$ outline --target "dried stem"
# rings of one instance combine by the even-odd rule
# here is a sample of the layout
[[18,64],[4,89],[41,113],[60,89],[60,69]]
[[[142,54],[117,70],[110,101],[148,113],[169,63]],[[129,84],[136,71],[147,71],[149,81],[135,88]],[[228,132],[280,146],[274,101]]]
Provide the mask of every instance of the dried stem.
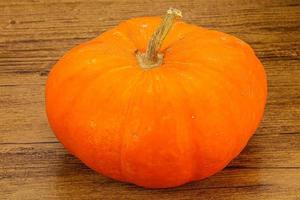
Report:
[[151,38],[147,47],[146,53],[140,53],[140,51],[137,55],[138,60],[142,68],[147,69],[149,69],[158,66],[162,63],[163,55],[159,53],[158,52],[163,42],[163,41],[169,32],[177,16],[178,17],[182,17],[181,13],[182,12],[178,10],[173,8],[170,8],[162,21],[160,25],[151,37]]

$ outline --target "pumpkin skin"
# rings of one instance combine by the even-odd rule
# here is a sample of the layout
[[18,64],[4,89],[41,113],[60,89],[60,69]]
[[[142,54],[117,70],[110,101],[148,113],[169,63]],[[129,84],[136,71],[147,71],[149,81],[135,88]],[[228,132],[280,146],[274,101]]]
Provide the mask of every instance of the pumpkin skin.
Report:
[[159,50],[164,56],[162,65],[148,70],[142,69],[137,62],[136,51],[144,52],[151,36],[162,19],[158,17],[142,17],[126,21],[96,38],[72,49],[62,57],[50,72],[46,86],[46,108],[49,124],[59,140],[69,151],[91,168],[100,173],[111,178],[149,188],[164,188],[178,186],[188,182],[209,177],[222,169],[239,154],[255,131],[263,115],[267,93],[267,85],[266,76],[262,65],[248,44],[230,35],[188,24],[178,20],[174,24]]

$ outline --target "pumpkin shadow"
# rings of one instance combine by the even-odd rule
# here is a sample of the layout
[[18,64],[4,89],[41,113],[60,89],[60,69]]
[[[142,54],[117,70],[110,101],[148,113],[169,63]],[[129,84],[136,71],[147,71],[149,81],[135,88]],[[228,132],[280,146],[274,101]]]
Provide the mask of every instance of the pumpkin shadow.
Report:
[[[63,198],[68,198],[72,199],[74,197],[79,197],[83,196],[87,197],[96,192],[97,194],[97,188],[105,188],[112,180],[101,175],[96,173],[85,165],[78,159],[74,156],[70,154],[66,154],[60,158],[61,163],[61,167],[56,169],[55,186],[55,191],[57,196]],[[85,199],[87,198],[82,198]]]

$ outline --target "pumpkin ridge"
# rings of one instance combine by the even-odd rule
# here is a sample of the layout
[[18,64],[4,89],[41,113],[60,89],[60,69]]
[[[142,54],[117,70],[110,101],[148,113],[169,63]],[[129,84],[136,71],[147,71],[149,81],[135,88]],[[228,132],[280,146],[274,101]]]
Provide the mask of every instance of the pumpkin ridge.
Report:
[[[192,117],[194,112],[190,106],[189,100],[189,96],[186,90],[186,89],[181,82],[182,81],[175,81],[177,82],[171,81],[175,83],[173,84],[179,85],[176,87],[180,88],[181,92],[181,95],[186,97],[187,102],[184,102],[184,106],[180,106],[182,107],[180,108],[184,107],[187,111],[184,112]],[[189,152],[187,156],[188,156],[191,164],[190,165],[189,174],[190,174],[186,181],[187,182],[193,181],[192,180],[196,170],[195,168],[196,166],[195,160],[196,156],[195,157],[195,152],[191,151],[190,150],[189,148],[185,147],[185,151]],[[185,127],[186,131],[187,130],[185,134],[189,143],[192,149],[195,145],[194,144],[194,142],[192,139],[191,132],[187,131],[188,127]],[[181,73],[175,70],[175,72],[177,75],[177,77],[182,75]],[[183,120],[185,120],[184,118]]]
[[[244,89],[238,84],[236,83],[243,81],[243,79],[236,79],[238,78],[230,75],[232,74],[228,73],[225,73],[217,68],[212,66],[207,67],[203,67],[199,68],[198,66],[201,64],[194,63],[190,63],[174,62],[169,62],[165,64],[173,64],[171,63],[179,64],[192,65],[197,66],[197,68],[192,68],[190,69],[196,73],[194,74],[198,74],[201,73],[197,70],[200,70],[205,73],[208,72],[212,72],[220,78],[217,79],[221,78],[225,81],[224,82],[232,86],[230,87],[236,91],[241,91]],[[249,68],[248,70],[250,74],[254,74],[254,73],[253,69]],[[258,81],[257,77],[256,80],[251,80],[254,81]],[[254,102],[249,102],[253,105]],[[225,74],[225,78],[224,76]],[[220,76],[221,75],[223,76]]]
[[[73,98],[80,100],[80,98],[78,98],[78,95],[83,95],[85,92],[86,91],[92,86],[93,86],[93,83],[97,81],[104,76],[110,73],[121,72],[123,70],[130,69],[132,68],[133,70],[133,65],[126,65],[126,66],[115,68],[113,68],[104,72],[100,73],[102,72],[97,73],[97,75],[93,78],[94,79],[89,81],[89,86],[88,86],[84,88],[81,89],[83,90],[79,90],[79,92],[75,94]],[[76,106],[76,102],[72,102],[73,107],[75,104]]]
[[[176,97],[175,97],[173,92],[168,92],[168,86],[172,85],[177,85],[176,88],[181,91],[180,94],[184,93],[186,94],[185,90],[183,86],[180,82],[175,80],[175,77],[171,78],[173,79],[168,78],[168,73],[167,75],[165,70],[165,73],[158,73],[159,71],[152,70],[150,71],[156,73],[157,71],[157,75],[161,77],[159,79],[161,84],[164,88],[164,92],[161,90],[157,91],[157,95],[161,95],[160,96],[164,95],[165,97],[168,96],[168,101],[172,106],[170,107],[176,110],[172,112],[174,113],[178,113],[177,111],[178,109],[182,110],[179,112],[189,113],[190,111],[188,104],[187,102],[184,102],[184,106],[181,101],[179,104],[179,102],[174,105],[175,100],[176,102]],[[186,158],[185,156],[189,157],[190,164],[189,165],[188,175],[185,175],[184,180],[185,178],[184,183],[191,181],[194,173],[194,166],[193,161],[194,161],[193,157],[194,157],[187,145],[183,145],[183,154],[184,158]],[[173,137],[178,137],[178,135],[184,135],[184,136],[188,142],[187,143],[191,144],[193,143],[189,134],[188,131],[181,132],[175,131],[177,132],[168,133],[171,137],[174,133],[175,134],[177,135]],[[179,140],[177,140],[176,145],[180,149],[179,147],[182,146]],[[183,107],[188,109],[189,111],[184,111]],[[184,130],[185,130],[189,129],[185,125]],[[181,120],[185,120],[184,116]],[[161,113],[162,117],[164,113]]]
[[[232,76],[231,76],[227,73],[224,74],[224,72],[220,70],[219,69],[212,66],[204,67],[205,66],[199,67],[199,66],[203,65],[199,63],[195,63],[189,62],[191,63],[177,62],[168,62],[164,64],[166,65],[171,65],[175,64],[192,65],[196,67],[188,69],[191,70],[195,72],[197,74],[203,73],[212,72],[220,78],[221,78],[225,81],[231,85],[239,91],[240,90],[240,86],[239,84],[235,84],[235,82],[239,82],[242,80],[236,79]],[[168,68],[173,68],[178,70],[182,70],[175,67],[170,67],[168,66]],[[224,76],[225,74],[225,78]]]
[[127,138],[126,136],[126,132],[124,132],[122,131],[127,122],[126,121],[126,116],[128,116],[131,110],[134,98],[137,92],[137,87],[139,83],[140,82],[145,78],[144,75],[145,72],[141,71],[140,70],[140,75],[136,77],[136,81],[132,84],[131,89],[129,88],[126,90],[131,90],[131,94],[128,100],[127,104],[126,109],[122,110],[125,112],[122,114],[124,117],[124,121],[120,123],[120,126],[118,131],[121,135],[120,152],[120,173],[123,178],[127,181],[129,181],[129,178],[127,174],[126,176],[126,172],[124,169],[124,143],[125,139],[123,138]]
[[[107,97],[107,99],[111,99],[116,92],[115,90],[113,91],[114,90],[110,91],[110,95],[109,96],[111,97]],[[121,177],[123,181],[126,180],[126,177],[123,176],[125,175],[123,175],[121,170],[119,170],[120,174]],[[100,118],[101,118],[101,112],[98,113],[100,114],[97,114],[94,116],[96,120]],[[84,90],[86,91],[82,93],[89,93],[91,91],[88,91],[92,84],[90,82],[90,86],[86,89]],[[139,77],[138,73],[139,74],[141,73],[140,71],[136,71],[137,74],[134,76],[131,77]],[[121,136],[123,132],[122,131],[118,131],[114,133],[117,134],[121,134]],[[73,107],[77,107],[78,102],[77,104],[76,101],[73,105]],[[119,129],[120,130],[122,130],[121,124]],[[96,166],[95,170],[99,170]],[[123,74],[121,73],[123,72],[119,71],[117,72]],[[129,86],[133,84],[128,84]],[[125,120],[126,118],[124,117],[123,119]],[[75,156],[78,157],[78,154]],[[102,172],[105,174],[105,171]],[[100,79],[98,76],[98,80]],[[122,80],[118,80],[119,82]],[[122,124],[124,122],[119,123]],[[93,166],[92,163],[91,165]],[[85,94],[81,94],[83,95]],[[81,99],[80,97],[79,99]],[[120,137],[122,138],[122,136]],[[120,140],[122,141],[124,140]],[[124,91],[125,93],[125,90]]]
[[[91,66],[89,65],[82,67],[76,71],[71,74],[63,74],[65,75],[64,79],[62,79],[61,78],[60,83],[61,81],[60,86],[66,82],[68,82],[73,79],[73,78],[78,76],[79,73],[80,75],[91,69]],[[69,56],[68,54],[66,58],[65,59],[67,60],[63,61],[61,60],[55,65],[59,65],[57,67],[61,68],[61,65],[65,66],[65,63],[62,62],[65,62],[69,64],[70,65],[76,65],[76,63],[68,63],[68,59],[69,60],[74,58],[72,57],[75,57],[77,53],[69,52]],[[107,61],[117,59],[115,58],[120,58],[117,56],[111,56],[110,54],[107,60]],[[97,54],[98,56],[100,55],[107,56],[107,54]],[[101,68],[97,68],[99,69],[97,71],[101,73]],[[103,62],[103,60],[101,57],[101,61]],[[129,60],[127,59],[129,58],[125,59],[123,60]],[[50,76],[52,72],[51,70],[50,74]],[[59,70],[63,70],[61,69],[56,69]],[[55,70],[54,68],[53,70]],[[93,75],[95,75],[94,73]],[[133,63],[132,64],[133,66]]]
[[[177,74],[184,79],[186,79],[185,82],[190,82],[189,87],[191,87],[195,84],[194,81],[187,79],[186,78],[187,75],[188,74],[181,71],[177,71],[179,70],[175,68],[168,68],[168,70],[172,70],[171,69]],[[231,88],[235,90],[235,91],[239,91],[242,90],[234,86],[238,86],[230,81],[227,81],[226,78],[221,77],[223,76],[217,75],[220,73],[216,73],[216,75],[220,78],[216,78],[216,80],[220,80],[218,79],[223,78],[226,83],[231,86]],[[220,88],[223,88],[219,90],[224,90],[224,91],[228,90],[228,87],[223,84],[218,84],[218,82],[212,84]],[[227,99],[237,99],[237,96],[235,96],[233,97],[231,92],[225,92],[223,93],[227,95]],[[199,74],[200,72],[197,70],[193,68],[193,73],[189,73],[189,74],[193,74],[193,80],[198,79],[195,75]],[[227,102],[231,103],[231,106],[228,106],[228,109],[232,111],[229,112],[233,112],[233,109],[234,105],[232,105],[231,100]],[[231,121],[237,125],[234,126],[239,127],[240,127],[237,122],[238,120],[239,119],[234,119]],[[249,130],[246,130],[246,132],[249,132]],[[178,82],[180,82],[179,80]],[[196,86],[195,88],[197,88]],[[239,98],[241,98],[240,96]]]
[[[86,85],[84,85],[76,90],[78,91],[74,93],[73,94],[72,99],[70,103],[66,106],[69,106],[65,108],[65,112],[63,113],[58,117],[63,118],[65,117],[63,116],[66,116],[73,110],[69,108],[76,106],[76,101],[80,100],[80,98],[78,98],[78,96],[84,94],[84,91],[88,90],[90,87],[86,87]],[[116,72],[115,71],[120,68],[114,68],[109,70],[104,73],[102,72],[104,71],[98,71],[98,73],[91,74],[94,76],[88,77],[90,86],[96,81],[104,75],[108,73]],[[61,86],[57,88],[63,88],[65,87]],[[124,68],[121,68],[121,70],[124,70]],[[125,67],[130,66],[132,65],[128,65]],[[66,82],[68,80],[67,78]],[[129,69],[128,67],[127,69]],[[75,74],[74,76],[76,76]]]

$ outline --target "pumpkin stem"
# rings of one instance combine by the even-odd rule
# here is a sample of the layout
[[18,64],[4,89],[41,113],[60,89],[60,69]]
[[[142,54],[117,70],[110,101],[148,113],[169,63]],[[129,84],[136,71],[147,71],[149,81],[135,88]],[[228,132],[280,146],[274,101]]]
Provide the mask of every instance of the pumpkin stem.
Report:
[[177,16],[178,17],[182,17],[181,12],[180,10],[172,8],[171,8],[167,10],[167,13],[162,21],[160,25],[156,30],[153,35],[152,35],[147,47],[146,53],[137,52],[137,58],[140,65],[143,69],[150,69],[157,66],[161,65],[163,58],[163,54],[159,53],[158,52],[161,46],[163,41],[167,35],[171,28]]

